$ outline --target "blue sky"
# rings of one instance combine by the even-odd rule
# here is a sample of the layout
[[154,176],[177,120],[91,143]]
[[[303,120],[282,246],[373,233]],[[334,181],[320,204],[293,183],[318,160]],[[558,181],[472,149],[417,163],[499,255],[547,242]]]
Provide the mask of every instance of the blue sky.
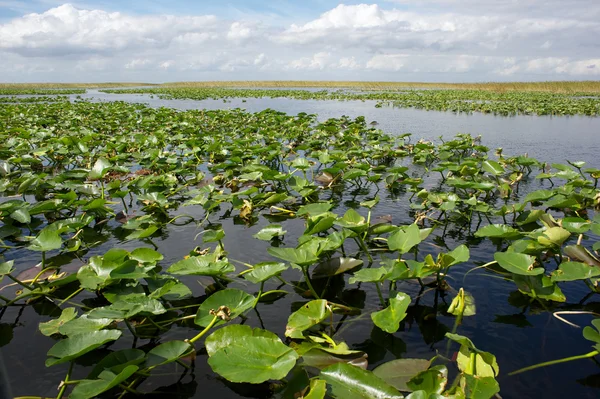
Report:
[[87,0],[66,2],[59,0],[0,0],[0,79],[6,81],[150,81],[284,79],[339,80],[456,81],[556,80],[599,79],[600,68],[600,0],[388,0],[375,2],[315,0],[293,1],[226,0],[222,1],[141,1]]

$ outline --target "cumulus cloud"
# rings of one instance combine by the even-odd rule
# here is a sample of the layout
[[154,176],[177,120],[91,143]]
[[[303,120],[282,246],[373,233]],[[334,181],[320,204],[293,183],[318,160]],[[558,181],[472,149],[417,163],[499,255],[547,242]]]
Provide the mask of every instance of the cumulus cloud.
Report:
[[240,21],[209,15],[135,15],[122,12],[110,12],[91,5],[87,10],[67,3],[38,13],[31,13],[0,23],[0,68],[4,80],[116,80],[141,79],[163,81],[198,79],[281,79],[302,77],[308,79],[341,79],[352,77],[373,80],[475,80],[588,78],[599,74],[600,1],[594,0],[422,0],[417,3],[404,0],[389,0],[373,4],[339,5],[321,14],[285,25],[275,24],[272,18],[262,18],[257,14]]

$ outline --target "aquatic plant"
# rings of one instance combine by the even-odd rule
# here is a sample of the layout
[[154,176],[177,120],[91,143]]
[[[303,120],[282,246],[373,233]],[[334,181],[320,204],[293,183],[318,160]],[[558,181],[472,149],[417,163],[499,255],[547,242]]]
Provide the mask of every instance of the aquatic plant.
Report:
[[[269,394],[284,397],[385,398],[458,397],[491,398],[501,390],[495,378],[502,372],[494,355],[479,348],[487,345],[458,334],[465,317],[474,316],[479,292],[471,292],[468,281],[474,271],[512,283],[526,310],[537,306],[558,311],[567,298],[561,287],[583,283],[591,296],[599,293],[600,263],[594,252],[600,249],[600,219],[591,215],[600,205],[597,171],[580,162],[548,165],[527,156],[492,155],[479,139],[463,134],[445,142],[413,141],[410,135],[393,137],[367,124],[364,118],[341,118],[318,122],[314,114],[290,116],[271,110],[261,112],[154,109],[130,103],[41,103],[0,105],[0,191],[5,196],[0,205],[0,240],[1,318],[11,309],[45,304],[48,308],[38,330],[55,344],[46,352],[46,367],[66,368],[57,397],[90,398],[101,394],[121,396],[142,393],[141,385],[163,369],[178,367],[186,375],[201,361],[232,386],[268,383]],[[379,362],[344,341],[344,329],[363,319],[372,324],[374,333],[386,337],[401,336],[408,323],[415,323],[426,332],[429,322],[438,327],[426,340],[447,343],[447,353],[420,359],[402,358]],[[293,295],[293,308],[283,316],[285,327],[280,329],[261,323],[260,309]],[[226,240],[237,228],[263,253],[258,256],[245,247],[242,260],[231,257],[236,248]],[[484,263],[472,263],[469,245],[489,239],[497,247]],[[185,227],[186,253],[167,253],[161,242]],[[407,211],[389,216],[378,210],[404,192]],[[373,293],[379,305],[366,306],[360,286]],[[73,377],[83,363],[94,366],[83,378]],[[598,332],[585,328],[583,337],[598,344]],[[435,319],[444,316],[454,319],[451,329]],[[252,311],[261,327],[245,325]],[[34,268],[18,260],[34,258],[40,263]]]

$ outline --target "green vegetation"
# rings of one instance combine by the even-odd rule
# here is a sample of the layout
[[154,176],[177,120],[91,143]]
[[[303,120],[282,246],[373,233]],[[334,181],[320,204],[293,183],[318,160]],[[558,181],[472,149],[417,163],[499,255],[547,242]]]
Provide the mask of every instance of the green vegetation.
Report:
[[395,82],[341,81],[197,81],[195,82],[176,82],[159,84],[143,83],[44,83],[19,84],[0,83],[0,88],[103,88],[153,86],[194,88],[332,88],[366,90],[378,90],[433,89],[478,90],[497,92],[541,92],[573,94],[578,93],[600,93],[600,81],[552,81],[530,82],[491,82],[469,83],[419,82]]
[[8,96],[23,95],[36,95],[40,96],[57,95],[79,94],[83,94],[87,91],[84,89],[69,89],[41,88],[37,87],[25,88],[18,88],[6,87],[4,88],[0,88],[0,95]]
[[[559,312],[567,299],[561,287],[586,284],[590,295],[599,294],[600,262],[593,252],[599,250],[600,218],[591,216],[600,205],[599,171],[579,162],[549,165],[527,156],[507,156],[498,150],[495,157],[478,139],[464,134],[444,142],[412,141],[410,135],[394,137],[369,126],[364,119],[333,119],[319,123],[313,115],[290,116],[271,110],[253,114],[239,110],[183,112],[128,103],[3,104],[0,108],[0,221],[0,249],[8,259],[39,259],[26,277],[18,260],[0,262],[1,308],[50,305],[52,317],[39,325],[40,332],[55,344],[47,351],[46,367],[66,367],[66,376],[56,379],[58,398],[93,398],[105,392],[119,397],[142,392],[141,384],[166,368],[183,367],[183,376],[200,361],[230,383],[270,383],[267,389],[283,398],[401,398],[457,397],[492,398],[500,389],[495,377],[507,372],[485,348],[487,342],[474,342],[458,333],[463,319],[476,314],[477,295],[468,291],[469,268],[513,284],[524,311]],[[441,353],[428,359],[397,359],[374,366],[364,351],[344,343],[344,330],[360,320],[373,323],[374,334],[400,334],[408,320],[424,331],[433,323],[436,333],[427,336],[428,343],[446,341],[458,354]],[[256,329],[239,322],[288,295],[301,302],[288,313],[285,330],[266,325]],[[225,237],[242,228],[254,250],[264,248],[263,258],[232,259]],[[175,254],[176,261],[165,261],[166,247],[160,247],[170,232],[189,226],[189,253]],[[496,251],[474,267],[467,244],[493,241]],[[599,354],[598,318],[580,338],[592,341],[593,352],[553,363],[592,357]],[[407,212],[395,212],[401,223],[382,218],[382,203],[406,204]],[[373,310],[357,293],[359,286],[368,289],[380,306]],[[72,377],[81,364],[93,365],[86,377]],[[66,267],[77,258],[86,262],[75,270]],[[451,328],[436,319],[443,316],[455,319]],[[188,334],[186,339],[172,339],[174,330]],[[289,239],[291,229],[301,230],[299,238]],[[96,352],[104,357],[90,362]]]
[[203,82],[182,82],[166,83],[161,86],[196,88],[225,88],[229,87],[238,88],[334,88],[366,90],[394,90],[417,89],[444,89],[467,90],[481,90],[497,92],[539,92],[562,93],[600,93],[600,81],[554,81],[532,82],[491,82],[471,83],[417,82],[377,82],[355,81],[205,81]]
[[478,112],[505,115],[526,114],[549,115],[600,115],[600,98],[595,96],[557,94],[541,92],[497,92],[482,90],[409,90],[401,92],[388,91],[376,92],[328,91],[312,91],[296,89],[283,89],[279,90],[267,89],[203,88],[180,88],[108,89],[102,91],[110,93],[134,93],[158,95],[162,98],[173,99],[191,99],[195,100],[243,98],[291,98],[305,100],[368,100],[377,101],[377,107],[385,106],[408,107],[429,110],[460,112]]
[[157,85],[152,83],[116,82],[106,82],[104,83],[0,83],[0,93],[4,90],[10,90],[21,91],[21,92],[34,89],[49,89],[53,90],[60,89],[93,89],[104,88],[127,87],[150,86],[155,86]]

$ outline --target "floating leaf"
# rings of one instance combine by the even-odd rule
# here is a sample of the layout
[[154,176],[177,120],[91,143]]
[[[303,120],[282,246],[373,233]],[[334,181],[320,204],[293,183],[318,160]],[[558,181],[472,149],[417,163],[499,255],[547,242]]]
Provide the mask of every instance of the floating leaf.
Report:
[[491,224],[484,227],[475,232],[475,236],[478,237],[500,238],[507,239],[513,239],[518,238],[522,236],[521,232],[509,226],[502,224]]
[[85,399],[94,398],[120,384],[129,378],[138,370],[138,366],[134,365],[128,365],[117,374],[107,370],[101,372],[96,380],[81,380],[75,387],[69,396],[70,399]]
[[420,230],[416,224],[412,224],[404,229],[400,228],[388,238],[388,246],[390,250],[394,251],[398,251],[402,254],[406,253],[412,248],[417,245],[422,241],[421,236]]
[[75,335],[60,341],[53,346],[47,353],[49,357],[46,361],[46,367],[67,362],[77,358],[111,341],[117,340],[122,334],[120,330],[103,330],[101,331],[96,331]]
[[254,265],[252,271],[244,274],[244,278],[253,283],[257,284],[265,281],[273,277],[278,275],[282,272],[288,269],[288,267],[286,264],[277,262],[265,262]]
[[600,275],[600,267],[594,266],[579,262],[562,262],[557,270],[554,271],[551,275],[551,280],[555,282],[571,281],[582,280],[592,278]]
[[272,224],[265,227],[253,236],[254,237],[261,240],[268,241],[276,237],[285,236],[286,232],[281,225],[276,224]]
[[137,365],[143,362],[146,357],[146,353],[139,349],[130,348],[112,352],[106,356],[99,362],[95,366],[88,376],[87,379],[96,379],[102,371],[109,370],[115,373],[119,373],[126,367],[130,365]]
[[365,352],[357,351],[342,351],[339,353],[335,353],[340,351],[328,351],[323,348],[314,348],[302,354],[303,363],[304,365],[314,367],[319,369],[323,369],[333,364],[340,363],[346,363],[366,369],[368,365],[367,355]]
[[495,396],[500,390],[500,388],[497,381],[491,376],[483,377],[466,374],[463,376],[464,380],[463,389],[467,398],[478,399],[489,399]]
[[267,252],[273,256],[291,263],[297,264],[301,266],[308,266],[313,264],[318,261],[318,256],[309,248],[278,248],[270,247]]
[[[206,327],[210,324],[214,317],[210,310],[216,311],[223,306],[228,308],[229,316],[230,320],[242,314],[253,307],[255,297],[244,292],[238,289],[227,289],[215,292],[201,304],[197,312],[194,323],[202,327]],[[224,323],[229,320],[220,319],[215,325],[219,325]]]
[[295,365],[298,357],[295,351],[282,343],[278,337],[267,331],[252,328],[245,326],[233,325],[222,328],[207,338],[206,345],[209,356],[208,362],[214,372],[231,382],[261,383],[268,380],[278,380],[284,378]]
[[337,257],[335,258],[329,259],[318,264],[313,271],[312,276],[315,279],[334,276],[345,272],[353,269],[363,264],[362,260],[352,258],[344,257]]
[[389,333],[394,333],[399,329],[399,324],[407,315],[406,311],[411,302],[411,298],[406,294],[398,292],[394,298],[390,298],[388,307],[380,311],[371,314],[371,318],[376,326]]
[[145,367],[155,367],[172,362],[196,350],[194,348],[190,343],[182,341],[170,341],[161,344],[149,351],[146,358]]
[[189,275],[212,276],[221,276],[231,272],[235,271],[235,267],[226,260],[216,260],[214,255],[212,253],[211,255],[193,256],[175,263],[166,271],[169,273],[179,275]]
[[494,258],[502,268],[514,274],[530,276],[540,275],[544,273],[544,269],[540,267],[534,267],[535,263],[535,258],[526,254],[507,252],[498,252],[494,254]]
[[62,310],[61,315],[56,319],[51,320],[47,322],[41,323],[39,324],[39,328],[41,333],[46,336],[50,336],[54,334],[58,334],[61,326],[77,317],[77,312],[75,308],[66,308]]
[[[438,395],[442,393],[447,383],[448,369],[444,366],[435,366],[419,373],[410,379],[406,384],[409,390],[416,392],[419,391],[424,392],[428,395]],[[425,398],[430,398],[430,396],[425,396]]]
[[428,369],[431,361],[423,359],[396,359],[383,364],[377,367],[372,372],[387,383],[400,391],[405,391],[409,392],[412,390],[407,386],[407,382],[420,373]]
[[326,300],[320,299],[308,302],[299,309],[290,315],[286,327],[285,336],[292,338],[302,339],[303,335],[302,332],[320,323],[332,314]]
[[148,248],[137,248],[130,253],[130,258],[138,261],[142,263],[154,263],[159,261],[163,259],[163,255],[156,251],[152,249]]
[[402,399],[403,395],[383,380],[371,372],[358,367],[343,363],[337,363],[321,371],[320,378],[324,379],[331,387],[331,395],[334,398],[347,399]]

